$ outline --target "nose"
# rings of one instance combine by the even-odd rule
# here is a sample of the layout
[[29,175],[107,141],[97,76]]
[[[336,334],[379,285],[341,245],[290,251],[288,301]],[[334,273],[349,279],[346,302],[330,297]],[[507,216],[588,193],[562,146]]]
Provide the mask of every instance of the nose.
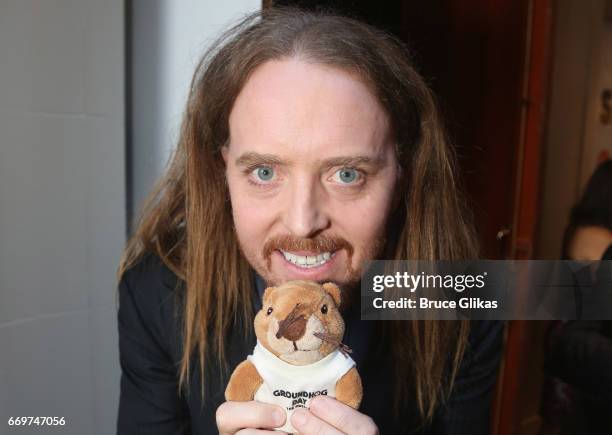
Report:
[[316,181],[310,181],[305,178],[298,178],[292,183],[291,187],[287,193],[288,197],[283,215],[283,224],[291,234],[297,237],[306,238],[314,236],[317,233],[329,226],[329,220],[324,208],[324,195],[317,187]]
[[307,321],[304,315],[298,313],[299,305],[298,303],[295,308],[286,316],[286,318],[279,322],[278,330],[276,334],[276,338],[279,339],[283,337],[291,341],[296,341],[303,337],[305,333]]

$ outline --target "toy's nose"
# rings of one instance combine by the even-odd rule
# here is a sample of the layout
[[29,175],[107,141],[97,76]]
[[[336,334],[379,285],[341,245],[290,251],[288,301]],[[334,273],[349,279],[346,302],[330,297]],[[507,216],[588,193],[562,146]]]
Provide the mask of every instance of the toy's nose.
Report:
[[302,338],[306,330],[307,319],[302,315],[298,315],[296,311],[298,307],[296,306],[292,312],[288,314],[286,318],[279,322],[279,326],[278,330],[276,334],[276,338],[279,339],[282,337],[294,342]]

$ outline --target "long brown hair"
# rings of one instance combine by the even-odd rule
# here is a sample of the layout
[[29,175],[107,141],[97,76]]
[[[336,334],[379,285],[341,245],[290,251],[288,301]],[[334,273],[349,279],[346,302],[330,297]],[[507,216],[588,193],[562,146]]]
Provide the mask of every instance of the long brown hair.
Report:
[[[194,74],[177,147],[166,171],[147,201],[135,233],[129,241],[119,267],[119,277],[147,252],[155,253],[184,283],[183,334],[183,358],[180,365],[179,386],[189,386],[191,356],[197,354],[201,375],[204,380],[206,356],[216,354],[224,364],[225,350],[224,337],[238,318],[244,326],[252,322],[252,270],[242,255],[234,229],[220,149],[229,138],[228,119],[233,103],[251,73],[265,61],[294,57],[339,68],[354,74],[370,87],[388,112],[396,139],[398,159],[402,167],[403,179],[397,193],[399,205],[390,218],[387,252],[392,259],[452,260],[476,258],[477,253],[472,228],[456,184],[455,155],[449,144],[431,91],[416,71],[404,46],[394,38],[361,22],[327,13],[274,7],[249,16],[222,35],[203,57]],[[414,395],[423,418],[431,419],[436,408],[449,392],[467,343],[469,323],[465,321],[413,321],[409,322],[382,322],[392,341],[399,383],[398,398]]]

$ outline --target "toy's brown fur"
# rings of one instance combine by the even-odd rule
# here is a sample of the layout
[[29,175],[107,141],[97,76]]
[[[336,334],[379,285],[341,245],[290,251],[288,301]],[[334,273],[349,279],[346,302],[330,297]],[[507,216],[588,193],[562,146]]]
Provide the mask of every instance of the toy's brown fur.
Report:
[[248,401],[253,400],[253,396],[262,383],[262,379],[254,365],[250,361],[246,360],[238,365],[234,371],[226,389],[225,395],[227,400],[240,401]]
[[[264,292],[262,308],[256,315],[254,323],[256,336],[261,345],[281,359],[291,364],[298,365],[311,364],[323,358],[338,348],[344,332],[344,322],[338,310],[341,302],[341,291],[334,283],[320,284],[308,281],[291,281],[277,287],[269,287]],[[263,381],[253,364],[245,360],[235,369],[225,392],[226,400],[241,401],[253,400],[255,393]],[[336,384],[336,399],[356,409],[362,400],[362,384],[357,370],[353,367]],[[318,337],[325,335],[325,340]]]
[[339,380],[336,385],[336,399],[355,409],[358,409],[362,398],[362,388],[361,379],[355,367],[353,367],[343,376]]

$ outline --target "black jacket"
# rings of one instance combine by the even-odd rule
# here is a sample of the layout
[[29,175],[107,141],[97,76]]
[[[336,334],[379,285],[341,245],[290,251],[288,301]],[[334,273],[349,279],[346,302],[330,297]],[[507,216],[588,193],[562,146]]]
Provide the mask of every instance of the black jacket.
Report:
[[[579,320],[577,321],[559,322],[551,332],[547,343],[545,369],[548,375],[552,376],[544,392],[544,410],[545,418],[566,423],[566,427],[563,433],[597,435],[612,434],[609,415],[612,405],[612,320]],[[601,257],[605,261],[612,261],[612,244]]]
[[[181,319],[177,312],[181,302],[180,283],[174,274],[162,264],[159,258],[149,255],[125,273],[119,285],[119,349],[122,374],[117,433],[121,435],[154,434],[216,434],[215,411],[224,400],[224,393],[227,377],[221,377],[219,368],[214,359],[210,359],[205,388],[205,402],[201,401],[199,368],[193,359],[189,394],[178,395],[178,370],[181,357]],[[440,408],[431,427],[421,429],[415,402],[409,399],[396,419],[392,406],[394,381],[389,350],[375,336],[375,322],[359,321],[359,312],[348,315],[345,341],[352,349],[364,385],[364,398],[360,410],[374,419],[382,434],[414,433],[448,435],[483,435],[489,433],[490,406],[502,349],[503,322],[477,321],[472,322],[469,345],[452,393],[446,405]],[[227,338],[229,372],[252,352],[255,342],[255,336],[243,337],[241,333],[233,332]],[[260,304],[257,292],[254,288],[254,300]],[[241,331],[240,325],[236,325],[235,331]]]

